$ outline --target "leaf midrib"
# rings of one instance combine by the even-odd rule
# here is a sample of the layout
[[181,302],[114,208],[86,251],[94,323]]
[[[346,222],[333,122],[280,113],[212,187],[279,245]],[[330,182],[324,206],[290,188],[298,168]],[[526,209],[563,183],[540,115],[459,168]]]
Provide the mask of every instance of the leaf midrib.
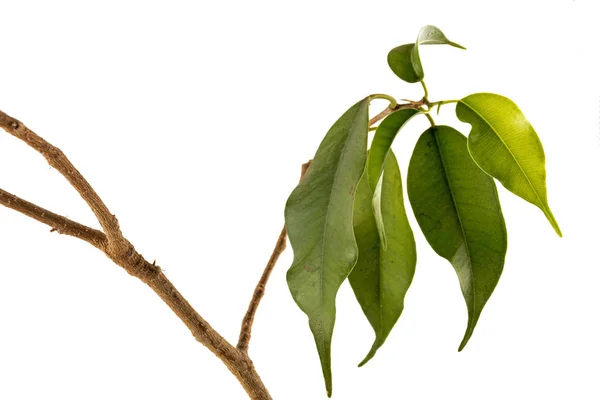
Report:
[[[469,262],[470,266],[469,271],[472,292],[471,295],[471,305],[474,313],[475,307],[475,297],[473,291],[474,284],[473,263],[471,253],[469,249],[468,241],[467,236],[464,229],[461,216],[457,206],[452,186],[449,181],[444,159],[439,143],[437,136],[437,129],[433,133],[434,138],[444,173],[444,177],[449,189],[452,200],[452,203],[456,213],[463,238],[465,244],[465,248]],[[468,325],[468,328],[470,328],[470,320]],[[472,317],[470,314],[469,321]]]
[[348,130],[348,134],[345,141],[337,164],[328,198],[328,203],[325,217],[323,233],[323,238],[320,255],[321,273],[319,277],[319,282],[320,286],[319,291],[319,304],[323,306],[323,299],[324,295],[323,290],[324,275],[325,273],[324,269],[325,241],[328,229],[328,220],[332,203],[331,198],[331,194],[333,193],[339,174],[339,170],[343,160],[347,153],[347,146],[354,128],[357,122],[358,116],[365,104],[361,105],[353,118],[353,122]]

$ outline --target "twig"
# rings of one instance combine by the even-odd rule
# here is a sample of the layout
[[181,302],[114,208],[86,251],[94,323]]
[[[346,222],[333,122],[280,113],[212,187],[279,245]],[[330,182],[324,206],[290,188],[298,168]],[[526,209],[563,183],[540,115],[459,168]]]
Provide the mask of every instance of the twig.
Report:
[[427,100],[424,98],[417,102],[408,101],[408,103],[398,104],[394,107],[388,107],[378,114],[369,120],[369,126],[371,126],[383,119],[392,113],[399,110],[404,109],[418,109],[422,106],[427,104]]
[[113,251],[116,253],[128,251],[130,246],[122,235],[117,219],[110,211],[98,195],[87,181],[71,163],[60,149],[52,145],[29,129],[21,122],[14,118],[0,111],[0,125],[5,131],[22,140],[45,157],[49,164],[64,176],[67,180],[80,195],[88,205],[97,218],[107,237],[109,247],[114,247]]
[[[287,234],[285,225],[282,229],[272,254],[255,289],[247,311],[242,321],[237,348],[242,352],[247,353],[250,339],[253,321],[260,302],[264,295],[267,282],[280,256],[286,247]],[[311,161],[309,161],[302,165],[300,181],[303,178],[310,165]]]
[[73,221],[65,217],[45,209],[8,192],[0,188],[0,204],[17,211],[36,220],[52,227],[52,231],[71,236],[81,239],[91,244],[102,251],[106,248],[107,242],[106,235],[102,232]]
[[19,121],[0,111],[0,126],[9,133],[25,142],[44,156],[50,165],[64,176],[86,202],[97,218],[104,232],[97,231],[77,223],[4,191],[0,192],[0,203],[39,221],[49,225],[55,230],[85,240],[101,250],[118,265],[122,267],[130,274],[137,277],[153,289],[184,323],[195,338],[217,356],[237,378],[252,400],[271,400],[270,396],[247,354],[239,350],[229,343],[202,318],[177,290],[158,266],[145,260],[122,234],[117,220],[91,186],[60,150],[36,134]]

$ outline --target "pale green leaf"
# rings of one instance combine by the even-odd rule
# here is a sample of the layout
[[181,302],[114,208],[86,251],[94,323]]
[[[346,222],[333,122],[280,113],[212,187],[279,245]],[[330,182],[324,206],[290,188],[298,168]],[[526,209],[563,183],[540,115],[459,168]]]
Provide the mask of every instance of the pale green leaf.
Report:
[[477,93],[466,97],[459,101],[456,108],[456,115],[461,121],[471,124],[472,128],[468,140],[468,148],[472,157],[479,167],[487,173],[497,179],[510,191],[540,208],[558,235],[562,236],[559,226],[550,209],[547,198],[545,162],[545,155],[542,145],[536,132],[520,110],[510,99],[496,94],[488,93]]

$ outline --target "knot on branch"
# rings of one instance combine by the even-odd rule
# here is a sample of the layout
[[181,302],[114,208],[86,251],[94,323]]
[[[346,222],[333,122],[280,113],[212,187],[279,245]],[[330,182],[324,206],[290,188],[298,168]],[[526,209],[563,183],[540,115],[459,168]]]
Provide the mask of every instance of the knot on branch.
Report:
[[112,260],[122,267],[131,275],[148,284],[157,279],[161,272],[160,267],[145,260],[142,255],[137,252],[133,246],[130,243],[126,250],[117,255],[113,255],[107,253]]

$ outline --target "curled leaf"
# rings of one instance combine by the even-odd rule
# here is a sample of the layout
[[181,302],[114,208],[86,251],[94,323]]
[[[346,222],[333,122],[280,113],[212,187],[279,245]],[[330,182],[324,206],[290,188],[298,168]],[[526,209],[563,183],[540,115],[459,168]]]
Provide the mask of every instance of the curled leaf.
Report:
[[419,45],[445,44],[462,49],[466,48],[449,40],[439,28],[431,25],[422,27],[415,43],[407,44],[392,49],[388,54],[388,64],[392,71],[399,77],[405,81],[411,83],[415,83],[424,80],[424,73],[420,57],[419,50]]

